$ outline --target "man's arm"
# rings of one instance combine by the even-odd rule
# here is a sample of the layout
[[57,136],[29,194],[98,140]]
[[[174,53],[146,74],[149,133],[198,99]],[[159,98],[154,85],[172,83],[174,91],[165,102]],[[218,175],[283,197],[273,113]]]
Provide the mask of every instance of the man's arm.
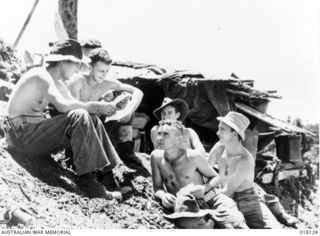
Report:
[[151,153],[151,159],[152,177],[154,193],[154,196],[159,199],[162,203],[164,207],[168,208],[172,208],[174,205],[175,198],[176,197],[171,194],[166,192],[163,185],[163,181],[160,169],[158,165],[158,162],[161,157],[161,155],[158,150],[156,150]]
[[160,170],[157,163],[157,159],[160,157],[157,157],[157,153],[155,151],[151,153],[151,161],[152,177],[154,193],[155,197],[160,199],[161,201],[162,197],[162,196],[165,191],[163,186],[163,182]]
[[220,177],[218,173],[211,167],[203,155],[197,155],[195,158],[195,162],[198,170],[203,176],[209,179],[210,179],[205,185],[204,183],[205,191],[206,192],[214,187],[218,187],[220,183]]
[[130,93],[132,93],[132,98],[124,109],[126,112],[123,113],[132,115],[141,103],[143,96],[143,92],[139,89],[133,86],[126,84],[114,79],[110,79],[106,81],[108,84],[108,88],[117,91],[126,91]]
[[105,102],[87,102],[85,103],[78,101],[75,99],[65,98],[67,97],[63,96],[62,92],[58,90],[57,86],[51,78],[46,77],[46,75],[41,75],[40,74],[38,83],[39,83],[43,93],[46,97],[50,103],[51,103],[55,106],[57,110],[64,113],[69,111],[75,109],[81,108],[86,110],[90,113],[94,113],[112,115],[115,111],[115,107]]
[[203,154],[205,154],[206,153],[204,148],[201,142],[199,137],[196,132],[192,129],[191,128],[187,128],[188,131],[190,136],[191,144],[193,149],[197,150]]
[[212,166],[214,165],[219,163],[217,161],[221,156],[225,147],[219,142],[217,142],[212,148],[209,153],[209,159],[208,161],[211,166]]
[[158,144],[157,139],[158,131],[159,127],[158,126],[154,126],[151,130],[150,133],[150,137],[153,144],[154,149],[158,149]]
[[71,94],[74,98],[80,101],[80,92],[82,88],[83,83],[83,79],[85,79],[80,75],[78,74],[73,77],[67,82],[67,87]]

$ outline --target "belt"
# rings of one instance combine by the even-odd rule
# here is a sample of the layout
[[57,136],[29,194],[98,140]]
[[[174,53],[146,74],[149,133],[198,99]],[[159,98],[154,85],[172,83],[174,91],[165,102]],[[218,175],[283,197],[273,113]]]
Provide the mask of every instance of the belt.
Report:
[[9,118],[9,120],[14,128],[18,128],[20,125],[27,124],[33,124],[38,123],[44,120],[45,120],[44,116],[38,116],[24,115],[20,115],[12,118]]
[[255,187],[251,187],[251,188],[246,189],[240,192],[235,192],[233,196],[236,197],[234,198],[240,197],[247,194],[255,194],[253,193],[257,194],[256,188]]
[[210,191],[206,192],[203,198],[204,199],[198,199],[198,204],[199,202],[200,207],[207,208],[211,209],[214,205],[214,200],[213,200],[216,195],[217,195],[217,191],[216,193],[215,189],[211,189]]
[[204,198],[205,202],[208,202],[214,198],[217,194],[218,193],[214,190],[216,189],[211,189],[211,190],[205,193]]

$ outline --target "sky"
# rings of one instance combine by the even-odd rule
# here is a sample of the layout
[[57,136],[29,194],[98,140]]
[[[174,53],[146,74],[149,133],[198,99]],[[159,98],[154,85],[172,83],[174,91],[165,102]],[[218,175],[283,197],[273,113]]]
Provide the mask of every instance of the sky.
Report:
[[[214,78],[226,78],[233,72],[242,79],[255,79],[255,88],[262,90],[277,90],[282,100],[272,99],[267,112],[276,117],[286,120],[288,116],[301,118],[306,123],[319,123],[320,107],[320,3],[316,0],[179,0],[80,0],[78,4],[78,39],[93,37],[99,39],[115,60],[140,62],[178,69],[186,69],[203,73]],[[32,52],[48,52],[48,42],[56,40],[54,29],[54,15],[58,8],[58,0],[43,0],[39,3],[17,48],[19,53],[26,49]],[[13,44],[35,0],[0,0],[0,33],[6,42]]]

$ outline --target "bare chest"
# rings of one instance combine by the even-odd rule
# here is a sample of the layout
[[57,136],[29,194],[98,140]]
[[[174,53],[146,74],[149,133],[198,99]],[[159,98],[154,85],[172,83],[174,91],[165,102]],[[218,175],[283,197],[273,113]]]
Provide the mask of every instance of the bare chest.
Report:
[[238,161],[239,157],[233,157],[229,158],[221,158],[219,166],[221,167],[220,169],[221,175],[228,176],[232,175],[232,173],[234,173],[236,169],[236,165]]
[[178,191],[181,187],[185,186],[190,183],[198,184],[202,184],[203,180],[200,175],[197,171],[195,167],[190,163],[184,159],[184,161],[181,161],[177,163],[169,163],[165,161],[162,163],[161,167],[161,171],[164,183],[165,184],[167,188]]
[[101,88],[98,86],[91,86],[85,85],[80,91],[80,100],[85,102],[92,101],[96,101],[100,99],[98,98],[101,98],[103,94],[102,88]]

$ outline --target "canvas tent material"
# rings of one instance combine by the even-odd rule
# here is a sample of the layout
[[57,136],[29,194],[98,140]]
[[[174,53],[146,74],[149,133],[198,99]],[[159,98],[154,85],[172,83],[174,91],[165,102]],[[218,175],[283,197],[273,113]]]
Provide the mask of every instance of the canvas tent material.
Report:
[[[190,112],[185,122],[187,126],[194,128],[199,134],[202,141],[207,142],[211,144],[217,141],[216,133],[218,126],[217,116],[222,116],[226,114],[231,110],[235,110],[243,113],[249,117],[252,125],[248,128],[254,130],[258,121],[262,121],[265,125],[259,127],[258,132],[270,132],[269,127],[277,127],[288,133],[298,133],[311,134],[310,132],[265,114],[269,103],[273,99],[280,99],[281,97],[276,94],[276,91],[260,91],[254,88],[254,80],[244,80],[236,78],[233,75],[228,78],[218,78],[206,77],[201,73],[184,70],[177,70],[157,67],[156,65],[151,65],[139,63],[125,62],[114,62],[113,67],[113,73],[114,77],[139,88],[144,92],[144,98],[137,112],[144,112],[150,117],[150,121],[146,127],[147,135],[152,126],[157,124],[158,121],[152,116],[152,111],[160,106],[164,97],[177,98],[185,100],[189,107]],[[124,75],[131,70],[130,77]],[[121,73],[124,69],[126,73]]]

